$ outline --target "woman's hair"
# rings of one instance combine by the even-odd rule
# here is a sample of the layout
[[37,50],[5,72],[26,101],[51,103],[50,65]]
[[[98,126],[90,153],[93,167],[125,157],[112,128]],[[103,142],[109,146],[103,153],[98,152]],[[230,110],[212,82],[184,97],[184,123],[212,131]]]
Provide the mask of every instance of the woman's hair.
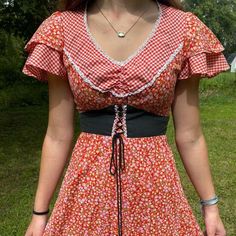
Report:
[[[71,11],[79,9],[81,5],[85,3],[86,1],[91,2],[94,0],[60,0],[58,8],[61,10],[71,10]],[[184,8],[180,1],[181,0],[158,0],[158,2],[164,4],[168,6],[171,6],[178,9],[183,10],[184,10]],[[157,0],[152,0],[155,1]]]

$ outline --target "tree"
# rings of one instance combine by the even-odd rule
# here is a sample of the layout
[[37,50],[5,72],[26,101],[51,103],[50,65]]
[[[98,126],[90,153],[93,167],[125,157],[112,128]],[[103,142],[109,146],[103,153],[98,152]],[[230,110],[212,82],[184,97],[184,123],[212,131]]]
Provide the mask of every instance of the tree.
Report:
[[34,33],[35,29],[39,26],[43,19],[49,15],[55,8],[57,1],[55,0],[40,0],[42,1],[33,0],[29,1],[25,0],[16,0],[18,1],[10,0],[0,0],[0,24],[2,29],[6,31],[15,35],[20,36],[26,39],[30,37]]

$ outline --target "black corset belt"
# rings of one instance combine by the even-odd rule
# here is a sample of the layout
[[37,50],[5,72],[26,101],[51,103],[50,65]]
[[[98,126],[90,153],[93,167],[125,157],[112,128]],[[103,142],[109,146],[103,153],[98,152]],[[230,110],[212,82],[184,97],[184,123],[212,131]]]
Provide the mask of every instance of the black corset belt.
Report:
[[121,172],[125,169],[124,146],[123,135],[129,138],[134,137],[146,137],[162,135],[166,134],[167,127],[169,119],[169,116],[160,116],[132,106],[128,105],[112,105],[103,109],[86,111],[79,114],[80,122],[80,131],[83,132],[98,134],[103,135],[112,136],[112,153],[110,163],[110,174],[116,177],[117,198],[118,218],[118,236],[122,236],[122,202],[121,179]]

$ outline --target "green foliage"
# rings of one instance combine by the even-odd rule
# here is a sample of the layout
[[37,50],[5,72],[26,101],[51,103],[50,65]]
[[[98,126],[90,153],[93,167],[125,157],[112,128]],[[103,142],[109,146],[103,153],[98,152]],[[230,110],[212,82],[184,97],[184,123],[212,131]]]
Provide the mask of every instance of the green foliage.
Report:
[[[55,8],[57,0],[44,0],[38,1],[34,0],[30,1],[24,0],[11,1],[1,0],[0,5],[1,12],[0,21],[1,28],[15,35],[18,35],[26,39],[30,37],[34,33],[35,29],[39,26],[43,19],[51,13]],[[6,2],[10,2],[12,4],[6,4]]]
[[23,56],[23,50],[22,50],[24,43],[23,39],[18,36],[14,36],[10,34],[4,30],[0,30],[0,89],[7,86],[12,85],[20,76],[21,78],[21,69],[24,57]]
[[[26,54],[23,49],[26,42],[33,34],[37,28],[41,23],[55,8],[57,0],[46,0],[38,1],[34,0],[32,1],[20,0],[16,1],[12,0],[0,0],[0,26],[1,24],[0,33],[0,89],[4,87],[12,86],[14,82],[20,79],[25,77],[21,71],[23,65],[26,58]],[[3,94],[3,91],[0,92]]]
[[3,89],[0,89],[0,110],[10,108],[14,109],[17,107],[23,107],[33,105],[37,105],[48,104],[48,88],[47,84],[41,84],[41,82],[37,81],[33,81],[33,78],[29,77],[25,77],[25,81],[24,82],[20,81],[21,80],[15,82],[14,84]]

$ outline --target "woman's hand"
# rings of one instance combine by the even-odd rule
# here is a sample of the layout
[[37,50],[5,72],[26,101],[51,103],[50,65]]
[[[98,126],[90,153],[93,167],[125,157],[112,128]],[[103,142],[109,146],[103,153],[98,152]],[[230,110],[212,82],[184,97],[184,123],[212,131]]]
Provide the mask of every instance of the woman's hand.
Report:
[[218,206],[216,204],[214,205],[209,205],[203,206],[202,211],[202,212],[204,219],[206,230],[204,231],[204,235],[207,236],[226,236],[226,231],[224,227],[223,223],[220,217],[219,212]]
[[26,230],[25,236],[42,236],[46,225],[47,224],[48,216],[49,215],[33,215],[31,222],[28,227],[27,232]]

